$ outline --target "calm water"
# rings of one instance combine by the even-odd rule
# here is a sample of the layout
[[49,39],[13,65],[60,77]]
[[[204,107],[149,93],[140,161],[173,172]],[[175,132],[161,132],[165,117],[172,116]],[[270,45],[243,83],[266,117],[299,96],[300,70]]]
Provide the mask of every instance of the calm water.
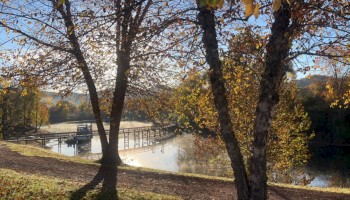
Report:
[[[191,134],[183,134],[171,139],[161,142],[148,141],[149,147],[146,142],[138,141],[134,141],[131,137],[129,141],[129,149],[124,149],[124,137],[119,137],[119,149],[120,155],[126,164],[169,171],[178,172],[194,173],[221,176],[227,176],[231,177],[232,173],[230,167],[222,167],[223,165],[211,161],[210,157],[202,156],[199,158],[195,155],[194,138]],[[308,165],[303,169],[303,173],[295,175],[294,183],[300,183],[303,178],[310,179],[308,186],[323,187],[350,187],[350,149],[346,150],[337,148],[322,147],[324,148],[313,149],[313,155]],[[64,143],[59,144],[57,140],[52,140],[45,145],[55,152],[70,156],[78,156],[93,159],[97,159],[101,157],[101,150],[99,136],[94,136],[91,142],[71,145]]]

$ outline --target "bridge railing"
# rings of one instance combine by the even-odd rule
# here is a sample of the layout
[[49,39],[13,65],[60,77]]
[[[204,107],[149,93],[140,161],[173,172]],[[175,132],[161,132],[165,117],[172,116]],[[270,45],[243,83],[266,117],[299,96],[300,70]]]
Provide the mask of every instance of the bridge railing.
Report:
[[[15,136],[7,138],[4,140],[11,141],[29,140],[48,139],[68,138],[77,136],[77,132],[63,132],[59,133],[54,133],[40,134],[36,134],[19,136]],[[139,133],[145,131],[165,130],[167,130],[170,128],[176,127],[175,123],[170,125],[162,126],[163,127],[157,126],[147,126],[141,127],[123,128],[119,129],[119,134],[132,133]],[[92,134],[94,135],[98,135],[98,131],[93,129]],[[105,130],[107,134],[109,134],[109,130]]]

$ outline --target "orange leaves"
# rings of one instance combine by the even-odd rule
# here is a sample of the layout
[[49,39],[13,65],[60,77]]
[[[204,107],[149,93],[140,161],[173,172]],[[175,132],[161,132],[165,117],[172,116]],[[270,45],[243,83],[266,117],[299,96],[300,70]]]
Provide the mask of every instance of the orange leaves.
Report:
[[273,3],[272,8],[273,6],[273,11],[275,12],[279,10],[281,6],[281,0],[274,0]]
[[[260,5],[258,2],[257,4],[255,0],[243,0],[243,4],[245,5],[245,9],[244,16],[247,18],[253,15],[254,15],[255,18],[258,18],[259,14]],[[278,11],[281,8],[282,4],[282,0],[273,0],[272,4],[272,8],[274,12]],[[291,0],[285,0],[286,3],[291,4]]]
[[199,7],[204,8],[202,7],[207,7],[207,8],[215,10],[223,7],[224,3],[224,0],[199,0]]
[[58,0],[57,4],[57,8],[62,6],[65,2],[65,0]]
[[253,15],[256,17],[254,18],[258,18],[260,5],[258,4],[256,4],[254,10]]
[[245,12],[245,16],[246,18],[252,16],[250,15],[254,15],[256,19],[257,17],[258,19],[260,5],[255,3],[255,0],[244,0],[243,3],[244,3],[246,7]]
[[246,4],[245,17],[250,17],[253,13],[254,6],[252,2],[250,3],[248,3]]

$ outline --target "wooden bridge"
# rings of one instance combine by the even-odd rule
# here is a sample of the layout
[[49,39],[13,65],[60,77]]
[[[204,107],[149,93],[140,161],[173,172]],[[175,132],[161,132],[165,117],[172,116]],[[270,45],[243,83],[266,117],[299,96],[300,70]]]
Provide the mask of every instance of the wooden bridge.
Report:
[[[120,148],[118,151],[119,155],[124,156],[122,155],[127,155],[138,154],[138,153],[150,151],[155,152],[156,150],[160,150],[160,152],[164,153],[165,150],[164,150],[166,146],[170,145],[161,141],[151,141],[147,146],[133,147],[128,148],[130,149]],[[76,155],[80,154],[78,156],[86,159],[98,160],[101,159],[103,154],[101,153],[93,153],[79,154],[77,151]],[[167,140],[175,137],[177,135],[169,133],[166,138],[165,136],[163,140]]]
[[[150,145],[163,140],[169,137],[174,134],[168,134],[175,131],[178,125],[172,124],[173,125],[159,126],[151,126],[128,128],[123,128],[119,130],[119,135],[122,135],[124,140],[124,149],[130,149],[130,139],[134,140],[133,141],[133,148],[138,148]],[[36,134],[29,135],[10,137],[5,139],[6,141],[13,142],[25,142],[26,144],[31,141],[38,141],[42,143],[42,146],[45,146],[46,142],[53,139],[57,139],[59,143],[68,139],[76,136],[78,132],[65,132],[63,133]],[[98,135],[98,131],[92,131],[94,135]],[[106,133],[109,134],[109,130],[106,130]]]

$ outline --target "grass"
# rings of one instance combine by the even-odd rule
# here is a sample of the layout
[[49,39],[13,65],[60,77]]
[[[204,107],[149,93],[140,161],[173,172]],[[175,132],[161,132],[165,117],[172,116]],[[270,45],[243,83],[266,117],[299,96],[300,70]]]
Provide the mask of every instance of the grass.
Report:
[[[41,148],[28,145],[18,144],[6,142],[1,142],[0,140],[0,146],[1,144],[5,145],[10,148],[10,149],[19,153],[22,155],[27,156],[49,157],[58,159],[63,161],[74,162],[84,164],[100,165],[95,162],[96,161],[81,158],[77,157],[70,157]],[[126,166],[121,166],[120,169],[139,171],[158,173],[163,174],[180,175],[188,177],[194,177],[214,180],[231,181],[232,183],[232,179],[228,178],[211,176],[198,174],[184,173],[178,173],[154,169],[140,167]]]
[[84,159],[77,157],[71,157],[65,156],[61,154],[53,152],[52,151],[41,148],[28,145],[17,144],[8,142],[4,142],[0,141],[0,145],[5,145],[11,149],[13,151],[15,151],[25,156],[31,156],[46,157],[55,158],[64,161],[70,162],[74,162],[84,164],[99,165],[96,163],[92,160]]
[[[28,156],[50,157],[69,162],[74,162],[84,164],[99,165],[95,161],[74,157],[69,157],[56,153],[52,152],[48,150],[37,147],[26,145],[17,144],[5,142],[0,141],[0,145],[5,145],[14,151],[18,152],[23,155]],[[33,186],[28,192],[22,191],[21,194],[22,195],[30,194],[38,190],[34,188],[41,188],[44,190],[39,190],[46,196],[45,188],[49,188],[54,184],[53,190],[49,192],[54,192],[57,197],[61,197],[60,195],[65,195],[78,188],[79,184],[77,183],[50,178],[40,178],[33,176]],[[214,180],[218,180],[231,182],[234,181],[230,178],[217,177],[204,175],[185,173],[178,173],[159,170],[140,167],[126,166],[121,166],[120,169],[147,172],[157,173],[161,174],[178,175],[188,177],[194,177]],[[158,197],[161,199],[177,199],[179,198],[169,196],[163,197],[153,193],[149,193],[133,190],[120,188],[118,191],[118,195],[122,195],[122,199],[157,199]],[[350,189],[346,188],[337,188],[331,187],[323,188],[303,186],[287,184],[273,183],[268,183],[268,185],[273,186],[290,188],[308,190],[327,192],[332,192],[339,193],[350,194]],[[7,176],[12,174],[13,176],[18,177],[14,180],[18,181],[18,184],[26,186],[26,184],[22,184],[26,180],[19,180],[19,175],[13,172],[9,173],[3,173],[3,169],[0,169],[0,185],[4,185],[4,177],[7,177],[7,181],[12,179]],[[3,187],[0,187],[0,195],[0,199],[3,199],[1,195],[4,195]],[[91,198],[99,192],[97,191],[88,194],[90,198]],[[61,194],[60,189],[56,191],[55,188],[59,188],[62,187],[65,192]],[[50,181],[45,184],[41,187],[41,183],[43,183],[46,181]],[[140,197],[145,195],[152,195],[145,198]],[[12,191],[21,191],[21,190],[14,188]],[[28,175],[24,175],[28,179],[31,177]],[[41,182],[37,180],[43,179],[44,180]],[[65,184],[68,183],[68,186]],[[61,196],[64,197],[69,197],[65,196]],[[64,187],[61,185],[65,185]]]
[[[48,200],[63,199],[70,199],[71,193],[80,188],[85,183],[79,183],[60,179],[52,177],[32,175],[30,175],[23,173],[19,173],[12,170],[4,169],[0,169],[0,199],[43,199]],[[118,188],[118,198],[121,200],[147,199],[160,200],[177,200],[182,199],[178,197],[134,190],[126,189],[122,188]],[[106,199],[106,196],[100,195],[100,188],[97,188],[88,192],[85,197],[85,199]]]
[[200,178],[213,180],[217,180],[229,182],[233,182],[233,179],[231,178],[219,177],[206,175],[200,174],[187,173],[177,172],[173,172],[156,169],[146,168],[142,167],[126,166],[120,166],[119,169],[131,170],[136,171],[149,172],[161,174],[165,174],[181,176],[190,177]]
[[289,188],[297,189],[308,190],[315,191],[326,192],[341,193],[346,194],[350,194],[350,190],[349,188],[345,188],[327,187],[321,187],[323,188],[317,187],[313,187],[297,185],[286,184],[278,183],[268,183],[269,186],[273,186]]

